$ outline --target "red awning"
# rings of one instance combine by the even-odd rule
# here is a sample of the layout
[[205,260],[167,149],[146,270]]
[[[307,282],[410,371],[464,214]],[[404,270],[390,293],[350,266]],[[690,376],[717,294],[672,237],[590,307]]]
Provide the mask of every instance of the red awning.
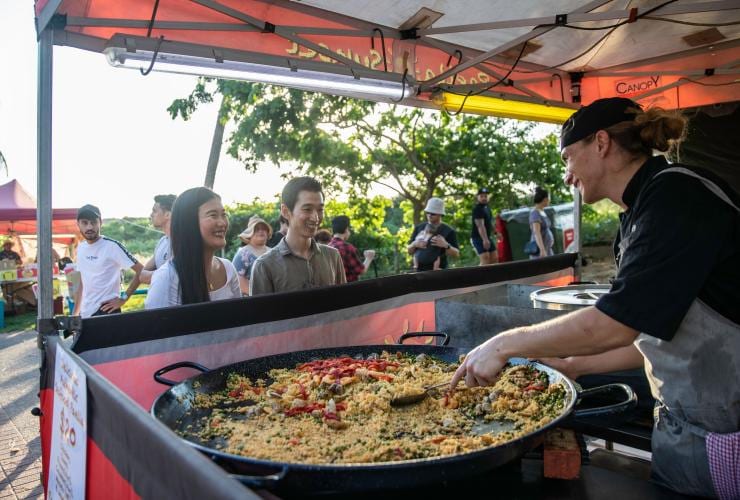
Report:
[[[21,235],[35,235],[37,231],[37,214],[35,198],[26,191],[16,179],[0,185],[0,235],[10,234]],[[77,233],[76,217],[77,209],[58,208],[53,210],[52,234],[66,234],[73,235]]]
[[304,70],[349,75],[359,78],[390,77],[400,81],[403,74],[413,90],[403,95],[402,103],[415,106],[436,107],[434,95],[444,91],[465,95],[475,93],[524,102],[575,107],[609,95],[629,97],[649,105],[678,109],[739,100],[740,94],[740,11],[736,2],[681,0],[657,4],[650,0],[564,0],[556,3],[533,0],[479,2],[475,0],[437,0],[430,10],[422,0],[368,2],[325,0],[159,0],[38,0],[36,6],[38,28],[52,27],[54,43],[102,52],[115,41],[126,55],[158,52],[160,62],[173,55],[199,58],[219,67],[235,60],[291,70],[299,74]]

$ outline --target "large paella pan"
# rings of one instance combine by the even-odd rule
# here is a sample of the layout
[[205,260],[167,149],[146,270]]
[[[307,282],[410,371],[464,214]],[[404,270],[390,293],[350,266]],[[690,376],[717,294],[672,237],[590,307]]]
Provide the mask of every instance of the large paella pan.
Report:
[[[209,371],[174,385],[153,403],[152,415],[249,486],[276,488],[282,491],[322,492],[396,488],[458,478],[491,469],[526,453],[537,444],[537,436],[572,415],[600,415],[616,413],[634,405],[635,397],[627,385],[615,384],[579,393],[572,382],[559,372],[540,363],[514,358],[497,387],[458,391],[451,397],[441,390],[417,405],[399,408],[387,405],[396,395],[449,377],[466,350],[441,346],[399,345],[346,347],[303,351],[254,359]],[[625,401],[600,408],[574,411],[574,406],[583,395],[621,390]],[[528,394],[521,404],[505,396]],[[175,365],[160,370],[155,378],[168,384],[161,376]],[[383,419],[381,425],[368,420],[373,413]],[[527,409],[531,410],[522,415],[508,408]],[[177,364],[206,370],[191,363]]]

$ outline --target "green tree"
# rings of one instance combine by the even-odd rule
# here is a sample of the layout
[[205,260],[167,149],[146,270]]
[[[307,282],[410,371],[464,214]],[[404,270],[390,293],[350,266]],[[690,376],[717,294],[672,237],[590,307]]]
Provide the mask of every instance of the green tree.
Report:
[[120,219],[105,219],[102,228],[102,234],[121,242],[127,249],[130,253],[144,258],[153,255],[154,249],[158,241],[162,237],[163,233],[153,228],[148,218],[125,217]]
[[472,205],[472,195],[480,184],[492,188],[491,206],[500,208],[518,205],[534,183],[548,186],[554,199],[567,197],[561,181],[563,170],[554,136],[532,140],[533,124],[476,116],[457,116],[421,109],[393,106],[266,85],[232,81],[201,79],[188,97],[175,100],[168,109],[172,117],[188,119],[201,103],[212,102],[216,93],[223,94],[223,111],[236,127],[230,137],[229,154],[243,162],[248,171],[256,171],[260,162],[271,161],[279,166],[282,162],[293,161],[305,172],[320,179],[329,193],[340,191],[348,193],[353,201],[364,198],[373,183],[385,185],[411,206],[411,221],[420,222],[426,199],[436,196],[452,199],[467,198]]

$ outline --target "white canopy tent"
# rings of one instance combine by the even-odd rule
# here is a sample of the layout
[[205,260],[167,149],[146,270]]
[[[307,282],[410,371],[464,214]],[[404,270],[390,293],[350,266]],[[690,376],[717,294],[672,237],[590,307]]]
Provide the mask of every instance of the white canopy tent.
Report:
[[[677,109],[740,101],[740,0],[701,1],[693,0],[566,0],[543,2],[536,0],[440,0],[376,1],[348,0],[128,0],[36,0],[36,11],[39,39],[38,134],[38,193],[40,261],[50,262],[51,224],[52,65],[54,44],[102,53],[101,62],[135,69],[191,73],[266,82],[386,102],[554,122],[560,122],[581,105],[602,97],[626,96],[645,104]],[[39,319],[52,318],[51,269],[40,269]]]

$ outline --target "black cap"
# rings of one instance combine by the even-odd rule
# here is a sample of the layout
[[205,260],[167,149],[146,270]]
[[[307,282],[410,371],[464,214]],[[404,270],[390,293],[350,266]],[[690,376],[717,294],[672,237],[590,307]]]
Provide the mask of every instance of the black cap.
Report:
[[591,135],[599,130],[603,130],[615,124],[627,121],[633,121],[638,111],[642,109],[640,105],[629,99],[616,97],[596,100],[591,104],[580,109],[569,118],[562,126],[561,133],[560,148],[562,149]]
[[99,208],[91,204],[87,204],[80,208],[77,213],[77,220],[83,219],[90,220],[96,220],[94,219],[102,220]]
[[350,226],[350,220],[348,216],[344,215],[340,215],[332,218],[332,230],[334,234],[341,234],[345,232]]
[[488,188],[483,187],[479,189],[477,194],[479,195],[482,194],[489,194],[489,192]]

